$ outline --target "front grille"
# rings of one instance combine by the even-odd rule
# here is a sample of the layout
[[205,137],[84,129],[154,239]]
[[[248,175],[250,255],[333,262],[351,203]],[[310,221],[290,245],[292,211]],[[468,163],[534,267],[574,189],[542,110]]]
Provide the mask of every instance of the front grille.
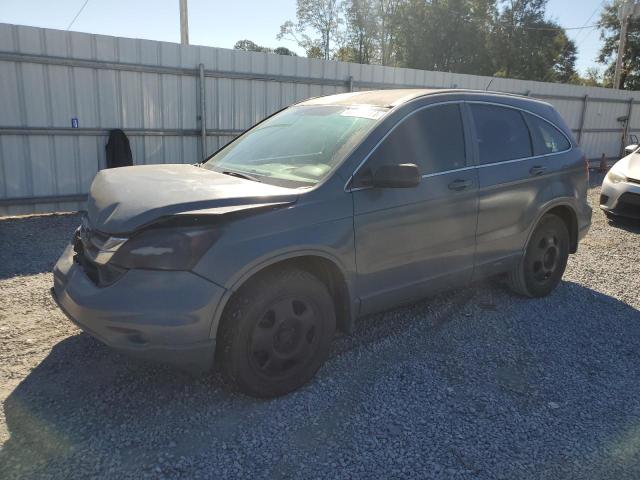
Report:
[[617,214],[629,217],[640,218],[640,194],[636,194],[627,192],[622,194],[619,198],[614,211]]
[[636,194],[627,192],[621,195],[619,199],[619,203],[623,203],[640,208],[640,194]]
[[82,231],[83,225],[75,232],[73,244],[75,253],[73,258],[76,263],[80,265],[87,276],[95,285],[102,287],[110,285],[119,279],[127,270],[109,264],[99,265],[90,260],[86,252],[86,248],[95,248],[88,239],[91,238],[91,232]]

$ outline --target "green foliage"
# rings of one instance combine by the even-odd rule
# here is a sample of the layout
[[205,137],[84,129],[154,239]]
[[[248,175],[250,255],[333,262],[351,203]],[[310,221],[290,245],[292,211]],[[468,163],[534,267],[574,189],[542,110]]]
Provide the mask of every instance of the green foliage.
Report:
[[280,55],[287,56],[297,56],[297,54],[289,49],[285,47],[278,47],[273,50],[273,53]]
[[502,72],[506,77],[533,80],[567,82],[575,72],[576,47],[559,25],[545,19],[547,0],[503,0],[503,8],[495,18],[493,34],[490,38],[489,47],[492,53],[496,70]]
[[238,50],[258,52],[264,52],[268,53],[271,52],[271,48],[263,47],[258,45],[254,42],[247,39],[237,41],[233,48]]
[[339,60],[367,64],[374,62],[376,59],[377,47],[378,27],[377,3],[373,0],[353,0],[349,2],[344,2],[342,6],[347,27],[343,37],[343,44],[334,57]]
[[244,39],[236,42],[233,48],[239,50],[256,52],[269,53],[274,53],[279,55],[296,56],[298,55],[285,47],[280,47],[273,49],[267,47],[263,47],[248,39]]
[[600,87],[604,86],[602,76],[600,72],[597,68],[591,67],[586,69],[585,75],[581,76],[576,73],[569,79],[567,83],[578,85],[594,87]]
[[[290,21],[285,22],[280,28],[280,33],[276,36],[279,40],[284,38],[292,40],[306,50],[308,57],[330,59],[333,51],[332,43],[339,34],[339,28],[342,21],[340,14],[341,5],[339,0],[297,0],[297,7],[296,11],[297,23]],[[309,30],[321,38],[311,38],[307,31]]]
[[[617,15],[618,8],[621,4],[621,0],[615,0],[614,2],[605,6],[600,18],[601,32],[600,37],[603,42],[597,61],[607,67],[604,73],[604,85],[612,86],[621,28]],[[640,18],[630,19],[628,26],[627,43],[623,58],[623,66],[621,74],[622,88],[630,90],[640,90]]]
[[446,0],[427,2],[416,0],[410,0],[403,3],[399,11],[398,46],[397,57],[401,65],[421,69],[490,75],[494,73],[494,69],[490,51],[487,46],[492,27],[492,19],[495,14],[495,0]]
[[297,23],[289,21],[282,25],[278,38],[288,38],[304,48],[309,57],[416,68],[421,69],[545,81],[576,82],[581,80],[575,71],[576,45],[567,36],[562,27],[546,17],[546,0],[342,0],[297,0]]

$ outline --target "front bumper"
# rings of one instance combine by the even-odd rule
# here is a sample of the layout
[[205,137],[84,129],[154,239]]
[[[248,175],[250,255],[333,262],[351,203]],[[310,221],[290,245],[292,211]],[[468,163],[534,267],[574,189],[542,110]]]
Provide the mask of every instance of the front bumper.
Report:
[[221,287],[189,271],[129,270],[113,284],[103,287],[97,286],[86,274],[81,265],[74,261],[73,247],[68,245],[54,268],[54,285],[52,293],[61,310],[80,328],[107,345],[124,353],[143,358],[170,363],[192,370],[206,370],[212,365],[216,339],[209,339],[214,310],[225,290]]
[[635,181],[630,181],[614,183],[605,178],[602,185],[600,199],[600,207],[603,211],[615,215],[633,218],[640,219],[640,183],[635,183]]

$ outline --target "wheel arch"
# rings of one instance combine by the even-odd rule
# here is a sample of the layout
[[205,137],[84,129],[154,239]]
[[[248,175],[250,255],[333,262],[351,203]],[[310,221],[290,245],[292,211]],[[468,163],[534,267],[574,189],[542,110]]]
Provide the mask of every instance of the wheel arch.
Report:
[[528,235],[525,247],[526,248],[532,235],[540,221],[545,215],[552,214],[557,216],[563,220],[569,232],[570,243],[569,248],[569,253],[576,253],[578,245],[578,222],[576,210],[572,204],[568,201],[560,200],[547,205],[543,208],[533,224]]
[[326,286],[333,299],[336,314],[337,328],[346,334],[353,331],[356,312],[356,307],[350,278],[341,262],[333,256],[323,251],[299,251],[276,256],[263,261],[251,267],[238,276],[224,294],[215,311],[210,332],[210,338],[216,338],[222,316],[232,296],[250,279],[258,275],[267,273],[273,269],[293,267],[309,272],[319,278]]

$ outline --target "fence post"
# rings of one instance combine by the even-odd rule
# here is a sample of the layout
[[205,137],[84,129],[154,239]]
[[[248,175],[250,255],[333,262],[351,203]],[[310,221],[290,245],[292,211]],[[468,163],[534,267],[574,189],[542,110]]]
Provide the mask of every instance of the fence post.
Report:
[[625,123],[623,134],[622,142],[621,155],[624,155],[624,149],[626,146],[627,138],[631,129],[630,125],[631,123],[631,118],[634,100],[633,96],[629,101],[627,116],[627,120]]
[[200,109],[200,116],[201,138],[201,144],[202,160],[205,160],[208,152],[207,149],[206,124],[206,112],[205,89],[205,83],[204,66],[201,62],[199,65]]
[[578,144],[581,144],[582,139],[583,135],[584,127],[586,120],[586,116],[589,97],[590,96],[586,95],[583,98],[583,105],[581,114],[579,127],[578,132]]

